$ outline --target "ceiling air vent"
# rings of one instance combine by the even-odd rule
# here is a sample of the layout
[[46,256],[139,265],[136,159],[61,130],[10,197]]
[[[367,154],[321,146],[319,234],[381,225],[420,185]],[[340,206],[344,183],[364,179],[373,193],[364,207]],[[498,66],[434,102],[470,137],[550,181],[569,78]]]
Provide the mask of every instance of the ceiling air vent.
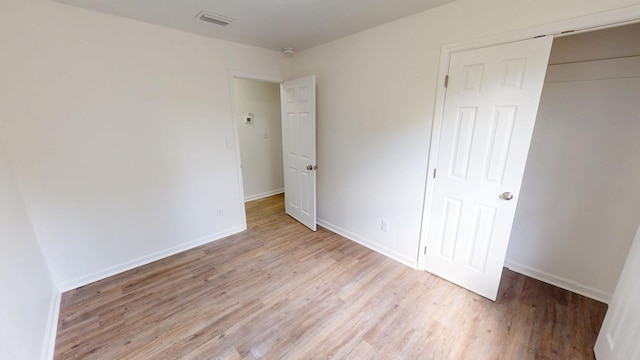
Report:
[[235,19],[218,14],[213,13],[204,11],[202,11],[196,15],[197,18],[203,21],[209,22],[218,25],[222,26],[226,26],[228,25],[235,20]]

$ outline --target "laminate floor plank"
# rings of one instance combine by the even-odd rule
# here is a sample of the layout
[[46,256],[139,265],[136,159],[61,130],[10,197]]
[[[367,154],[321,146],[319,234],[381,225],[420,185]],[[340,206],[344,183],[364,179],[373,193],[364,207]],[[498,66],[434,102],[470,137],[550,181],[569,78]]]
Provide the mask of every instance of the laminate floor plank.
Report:
[[248,229],[243,232],[64,293],[62,298],[55,353],[55,359],[187,359],[191,360],[286,359],[593,359],[592,349],[606,310],[606,305],[510,271],[505,268],[497,302],[490,301],[428,273],[414,270],[320,227],[317,232],[310,231],[284,213],[283,195],[246,203]]

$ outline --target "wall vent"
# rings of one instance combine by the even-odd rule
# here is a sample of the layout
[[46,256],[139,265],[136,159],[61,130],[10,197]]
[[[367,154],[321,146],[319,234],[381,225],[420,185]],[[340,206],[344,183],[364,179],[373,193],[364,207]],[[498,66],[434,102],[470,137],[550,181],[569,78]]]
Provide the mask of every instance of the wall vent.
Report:
[[196,15],[196,18],[200,19],[200,20],[222,26],[227,26],[232,23],[236,19],[225,16],[218,14],[213,13],[204,11],[202,11]]

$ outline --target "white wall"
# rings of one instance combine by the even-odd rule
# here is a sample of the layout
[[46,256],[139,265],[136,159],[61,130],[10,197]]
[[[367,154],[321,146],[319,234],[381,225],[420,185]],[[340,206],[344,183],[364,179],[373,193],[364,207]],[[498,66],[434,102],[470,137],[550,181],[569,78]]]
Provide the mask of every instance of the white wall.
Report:
[[52,306],[57,298],[57,294],[27,214],[26,210],[5,155],[3,146],[0,142],[0,314],[0,357],[4,359],[38,359],[46,349],[49,333],[55,325],[52,314],[56,311]]
[[[280,91],[280,84],[244,79],[234,79],[236,106],[236,120],[237,124],[241,157],[244,193],[245,200],[252,200],[282,192],[284,188],[282,142]],[[244,118],[249,113],[254,114],[253,121],[245,124]]]
[[[574,59],[577,63],[550,66],[544,87],[508,252],[508,266],[533,276],[607,302],[615,287],[640,219],[640,143],[637,138],[640,133],[640,104],[637,99],[640,92],[640,49],[637,45],[640,34],[640,26],[634,26],[633,31],[624,28],[561,38],[554,43],[552,59]],[[634,55],[628,51],[635,44],[638,57],[586,62],[582,60]],[[610,41],[597,41],[608,36]]]
[[[502,0],[479,1],[471,0],[458,0],[449,4],[298,53],[294,58],[294,76],[316,74],[318,86],[318,214],[320,223],[408,264],[416,266],[430,136],[441,46],[445,45],[640,3],[639,1],[617,0],[604,2],[595,0],[548,0],[531,2]],[[380,230],[382,218],[388,220],[390,225],[388,233]]]
[[[236,148],[226,149],[226,139],[234,140],[228,70],[234,70],[284,77],[287,61],[280,53],[216,40],[157,26],[42,0],[15,1],[0,0],[0,123],[2,134],[38,238],[56,284],[66,290],[153,259],[241,230],[243,226],[243,211]],[[216,217],[218,207],[223,209],[224,217]]]

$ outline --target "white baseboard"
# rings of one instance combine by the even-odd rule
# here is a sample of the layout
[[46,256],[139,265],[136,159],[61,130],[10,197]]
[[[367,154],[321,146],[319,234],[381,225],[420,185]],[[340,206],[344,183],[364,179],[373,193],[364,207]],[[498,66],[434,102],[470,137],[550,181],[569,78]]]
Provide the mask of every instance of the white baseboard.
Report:
[[554,275],[544,271],[532,268],[528,266],[507,260],[505,262],[505,266],[511,270],[530,277],[558,287],[587,297],[607,304],[611,301],[612,294],[608,292],[588,286],[573,281],[560,276]]
[[344,237],[368,248],[394,260],[399,262],[412,268],[417,269],[417,259],[413,259],[397,252],[374,243],[347,230],[321,219],[317,219],[317,224]]
[[163,250],[104,269],[85,276],[80,277],[73,280],[57,284],[57,286],[60,292],[65,292],[106,278],[161,259],[220,239],[240,232],[246,230],[246,225],[241,225],[213,234]]
[[244,201],[247,202],[257,200],[275,195],[279,194],[284,193],[284,188],[280,188],[282,189],[278,189],[253,195],[247,196],[245,196]]
[[54,356],[55,345],[56,339],[58,319],[59,319],[60,307],[62,292],[55,290],[52,296],[49,309],[49,312],[42,351],[41,356],[41,360],[52,360]]

